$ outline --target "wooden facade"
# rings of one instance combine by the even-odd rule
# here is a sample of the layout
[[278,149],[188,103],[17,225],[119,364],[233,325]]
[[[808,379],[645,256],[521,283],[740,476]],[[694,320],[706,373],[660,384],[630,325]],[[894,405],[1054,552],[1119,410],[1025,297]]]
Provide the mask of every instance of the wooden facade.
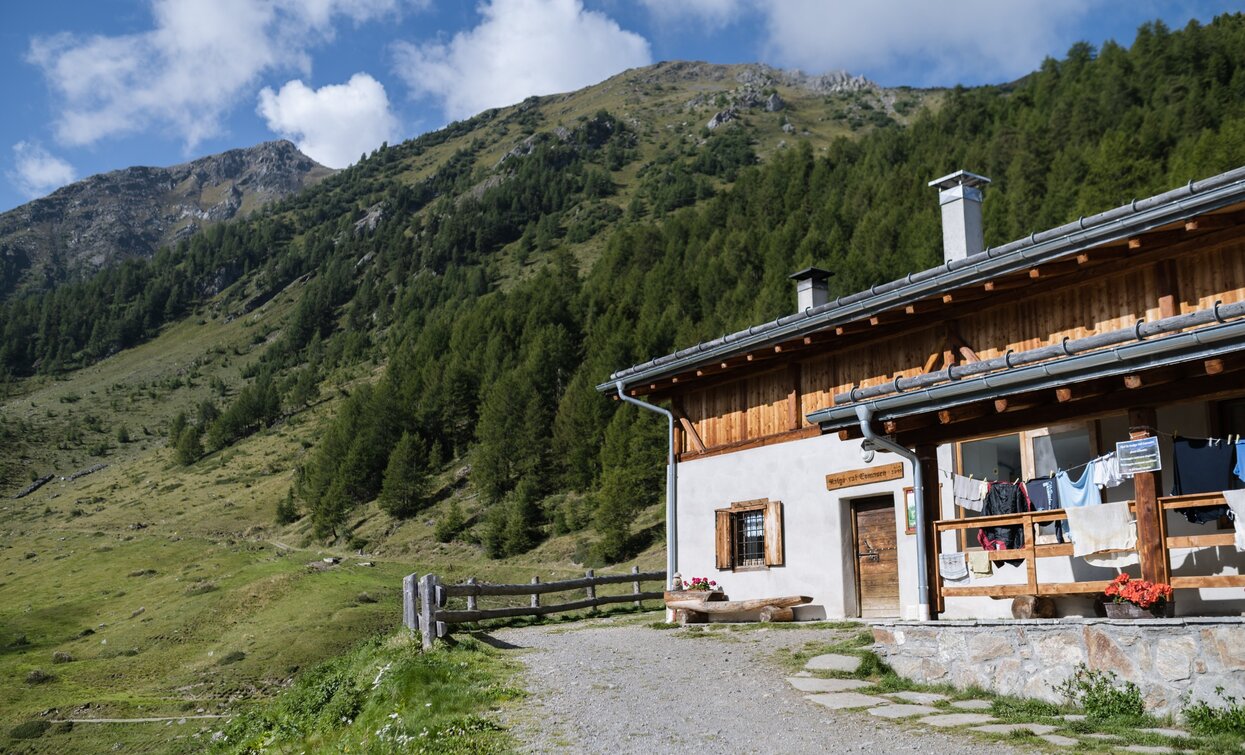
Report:
[[[816,435],[820,431],[805,420],[810,412],[831,406],[836,394],[944,368],[948,364],[997,357],[1100,333],[1129,328],[1136,324],[1245,300],[1245,211],[1234,208],[1073,254],[1054,263],[1021,270],[904,305],[857,322],[845,323],[648,385],[634,387],[632,392],[669,400],[680,421],[676,448],[681,461]],[[995,406],[997,413],[1016,411],[1012,419],[1032,426],[1044,423],[1039,413],[1027,418],[1021,404]],[[888,427],[887,432],[902,434],[903,427]]]

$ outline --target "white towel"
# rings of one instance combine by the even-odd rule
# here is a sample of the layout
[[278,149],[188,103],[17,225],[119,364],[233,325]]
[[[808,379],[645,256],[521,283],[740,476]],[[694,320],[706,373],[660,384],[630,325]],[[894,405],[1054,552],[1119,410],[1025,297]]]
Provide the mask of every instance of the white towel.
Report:
[[968,577],[968,569],[966,559],[964,553],[945,553],[939,555],[939,570],[940,574],[944,579],[953,580],[960,580]]
[[1237,551],[1245,551],[1245,490],[1222,491],[1226,503],[1233,515],[1235,531],[1235,546]]
[[1094,484],[1101,488],[1116,487],[1122,484],[1124,479],[1120,472],[1118,457],[1113,451],[1096,460],[1093,469],[1093,478]]
[[955,504],[967,510],[978,512],[982,511],[988,486],[984,480],[977,480],[954,473],[953,478],[953,499]]
[[989,557],[989,553],[983,550],[969,552],[967,559],[972,572],[976,576],[989,576],[992,572],[992,563]]
[[1073,555],[1081,557],[1106,551],[1134,550],[1136,545],[1136,535],[1131,523],[1128,502],[1117,502],[1066,509],[1070,530],[1075,533]]

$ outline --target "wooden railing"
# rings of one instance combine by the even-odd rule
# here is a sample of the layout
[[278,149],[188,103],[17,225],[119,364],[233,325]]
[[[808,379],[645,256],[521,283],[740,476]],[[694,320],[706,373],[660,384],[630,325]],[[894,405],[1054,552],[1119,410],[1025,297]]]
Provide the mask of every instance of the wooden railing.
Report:
[[[1110,581],[1091,581],[1043,583],[1038,580],[1036,558],[1069,557],[1074,553],[1072,543],[1036,544],[1036,526],[1067,519],[1066,511],[1058,509],[1009,515],[983,516],[934,522],[933,561],[938,564],[942,533],[992,526],[1021,525],[1024,536],[1024,548],[988,552],[991,561],[1025,560],[1027,581],[1022,584],[971,586],[945,586],[941,577],[935,580],[937,611],[944,611],[945,597],[987,596],[995,598],[1025,596],[1051,596],[1101,593]],[[1220,505],[1225,501],[1219,492],[1158,498],[1164,516],[1159,518],[1162,536],[1161,557],[1170,565],[1170,550],[1233,546],[1235,541],[1233,532],[1202,535],[1167,536],[1166,512]],[[1231,587],[1245,586],[1245,574],[1234,575],[1172,576],[1170,582],[1173,588]],[[1136,511],[1136,502],[1129,500],[1130,510]]]
[[[437,575],[427,574],[418,578],[416,574],[407,575],[403,583],[404,610],[403,625],[412,632],[420,631],[424,649],[431,649],[434,639],[449,635],[451,626],[493,619],[527,616],[542,616],[555,613],[598,608],[604,605],[631,602],[638,608],[643,600],[661,600],[664,591],[641,591],[641,582],[658,581],[665,585],[666,571],[642,572],[634,566],[629,574],[596,576],[593,570],[588,570],[583,578],[544,583],[534,576],[530,584],[486,584],[471,578],[462,584],[443,585]],[[529,605],[479,609],[477,603],[480,596],[530,596]],[[586,591],[583,599],[541,606],[541,595],[580,589]],[[596,588],[600,586],[631,583],[632,592],[597,596]],[[446,608],[449,598],[466,598],[466,609]]]

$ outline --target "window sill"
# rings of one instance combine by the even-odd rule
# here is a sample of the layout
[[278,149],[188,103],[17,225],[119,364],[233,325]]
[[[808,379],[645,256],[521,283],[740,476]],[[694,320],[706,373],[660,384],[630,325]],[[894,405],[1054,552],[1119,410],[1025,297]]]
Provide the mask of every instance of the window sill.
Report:
[[768,571],[770,567],[765,565],[757,565],[753,566],[737,566],[732,569],[733,572],[749,572]]

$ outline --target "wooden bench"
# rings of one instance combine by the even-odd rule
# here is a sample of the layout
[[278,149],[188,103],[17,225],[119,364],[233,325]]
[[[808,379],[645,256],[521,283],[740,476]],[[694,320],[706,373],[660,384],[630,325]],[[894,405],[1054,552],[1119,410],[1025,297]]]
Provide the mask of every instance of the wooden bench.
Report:
[[794,617],[793,607],[811,602],[812,598],[808,596],[787,596],[736,601],[701,598],[666,600],[666,607],[675,611],[675,618],[680,624],[697,623],[705,623],[711,614],[746,613],[757,610],[760,622],[776,621],[781,622],[792,621]]

